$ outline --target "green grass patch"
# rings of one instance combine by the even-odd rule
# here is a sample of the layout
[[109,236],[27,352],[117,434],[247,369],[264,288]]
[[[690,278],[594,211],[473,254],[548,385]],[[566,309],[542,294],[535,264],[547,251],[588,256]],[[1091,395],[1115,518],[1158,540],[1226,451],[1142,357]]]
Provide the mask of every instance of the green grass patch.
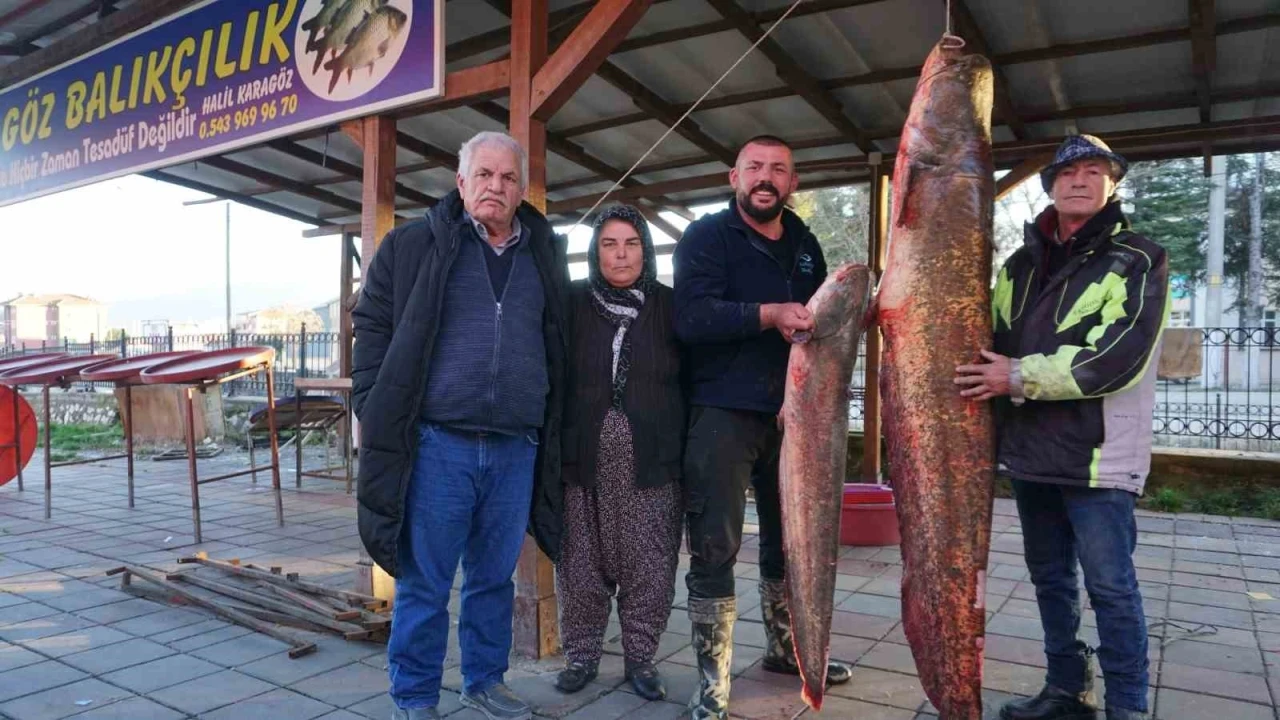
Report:
[[[53,424],[51,428],[51,445],[55,453],[62,451],[74,453],[79,451],[115,448],[123,444],[123,426],[117,423],[109,426],[89,424]],[[44,447],[44,435],[42,431],[38,437],[39,447]]]
[[1265,485],[1243,478],[1215,479],[1210,486],[1188,483],[1155,487],[1139,500],[1139,506],[1150,510],[1164,512],[1182,512],[1229,516],[1258,517],[1280,521],[1280,488]]

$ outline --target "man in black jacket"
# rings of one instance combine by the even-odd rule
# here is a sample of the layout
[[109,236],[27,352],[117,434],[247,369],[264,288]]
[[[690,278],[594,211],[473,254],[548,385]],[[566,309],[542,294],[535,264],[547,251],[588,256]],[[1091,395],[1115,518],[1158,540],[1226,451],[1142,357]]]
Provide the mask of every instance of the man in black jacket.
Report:
[[998,472],[1012,480],[1024,538],[1025,559],[1037,594],[1047,663],[1046,685],[1038,696],[1005,704],[1000,715],[1005,720],[1093,720],[1096,710],[1092,697],[1091,649],[1078,637],[1081,618],[1077,561],[1096,616],[1100,644],[1097,653],[1106,681],[1107,720],[1141,720],[1147,717],[1148,644],[1142,598],[1132,558],[1137,536],[1134,508],[1150,468],[1156,369],[1162,331],[1168,316],[1168,262],[1163,247],[1131,230],[1114,192],[1128,164],[1097,138],[1083,134],[1066,139],[1040,178],[1054,203],[1026,227],[1025,243],[1002,267],[993,295],[994,352],[984,352],[986,363],[958,367],[956,381],[968,398],[994,399],[998,432]]
[[[698,219],[685,230],[674,254],[676,333],[689,347],[691,415],[684,462],[690,566],[686,579],[689,592],[688,606],[701,680],[691,704],[693,719],[726,717],[729,694],[733,626],[736,615],[734,567],[742,538],[747,485],[754,485],[759,526],[760,594],[768,642],[763,668],[774,673],[798,674],[790,632],[778,491],[778,467],[781,436],[775,421],[783,400],[790,343],[803,341],[814,323],[805,305],[824,280],[827,271],[821,247],[806,225],[784,205],[799,183],[790,149],[782,139],[761,135],[743,145],[729,179],[736,195],[728,210]],[[851,668],[832,661],[828,674],[829,683],[848,682]]]
[[530,718],[530,709],[503,684],[512,639],[513,575],[527,525],[544,551],[554,559],[559,551],[560,465],[560,419],[567,347],[563,330],[569,281],[564,250],[544,216],[521,200],[527,176],[526,152],[508,135],[486,132],[462,145],[456,191],[443,198],[423,219],[389,232],[371,263],[354,316],[353,403],[362,425],[358,515],[361,538],[373,560],[398,579],[388,658],[395,720],[425,720],[439,717],[436,710],[450,624],[447,602],[460,559],[464,576],[458,631],[464,687],[461,702],[496,720]]

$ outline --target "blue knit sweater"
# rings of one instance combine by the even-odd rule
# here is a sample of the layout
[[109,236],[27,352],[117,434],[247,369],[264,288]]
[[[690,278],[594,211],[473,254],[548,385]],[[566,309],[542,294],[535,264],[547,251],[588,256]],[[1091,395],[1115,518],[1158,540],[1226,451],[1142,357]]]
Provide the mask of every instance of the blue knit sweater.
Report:
[[526,237],[508,252],[515,253],[512,269],[500,293],[494,293],[483,252],[491,252],[468,226],[445,289],[440,329],[431,358],[421,416],[424,421],[464,430],[519,434],[542,426],[549,387],[542,321],[546,295]]

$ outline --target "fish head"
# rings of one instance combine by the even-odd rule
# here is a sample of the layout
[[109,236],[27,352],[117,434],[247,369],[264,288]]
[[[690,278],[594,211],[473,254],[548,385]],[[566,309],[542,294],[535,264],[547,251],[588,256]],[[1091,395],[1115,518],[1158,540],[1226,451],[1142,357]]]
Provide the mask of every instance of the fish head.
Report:
[[868,266],[848,262],[834,270],[811,299],[807,306],[813,316],[815,325],[814,336],[819,339],[838,333],[850,322],[862,322],[872,286],[872,274]]
[[963,48],[944,40],[936,45],[924,64],[909,117],[905,126],[900,151],[915,165],[927,167],[945,166],[969,155],[975,138],[989,137],[994,91],[994,77],[990,61],[980,54],[964,52]]

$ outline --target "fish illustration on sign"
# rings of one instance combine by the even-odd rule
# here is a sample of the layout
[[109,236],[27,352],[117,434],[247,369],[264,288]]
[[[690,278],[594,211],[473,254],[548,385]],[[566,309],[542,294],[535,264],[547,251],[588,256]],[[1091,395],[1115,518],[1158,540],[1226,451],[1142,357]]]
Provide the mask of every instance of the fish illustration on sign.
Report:
[[[324,32],[314,43],[314,47],[308,50],[316,52],[312,72],[318,74],[328,55],[336,57],[350,41],[352,35],[366,17],[387,4],[388,0],[334,0],[338,3],[332,11],[323,27]],[[314,19],[319,19],[325,12],[328,6],[326,2]],[[302,28],[307,30],[319,29],[315,28]]]
[[382,5],[366,16],[347,38],[345,47],[339,55],[325,64],[324,68],[332,72],[329,84],[329,92],[333,91],[337,84],[341,75],[345,71],[349,81],[355,70],[368,67],[372,76],[374,64],[386,55],[391,42],[400,34],[407,22],[407,15],[391,5]]
[[321,32],[326,30],[328,26],[334,19],[339,12],[350,0],[323,0],[322,6],[316,14],[301,24],[301,29],[308,32],[308,37],[306,45],[306,52],[310,53],[315,51],[317,47],[317,39]]

